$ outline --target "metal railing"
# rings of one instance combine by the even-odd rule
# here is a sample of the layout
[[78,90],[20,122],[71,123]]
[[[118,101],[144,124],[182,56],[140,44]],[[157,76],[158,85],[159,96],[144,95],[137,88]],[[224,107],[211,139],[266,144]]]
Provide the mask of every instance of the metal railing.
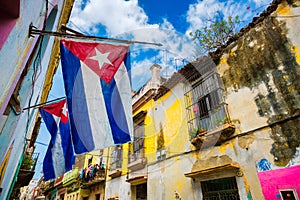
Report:
[[129,164],[139,159],[144,157],[144,138],[140,138],[136,139],[133,143],[130,144],[133,145],[133,151],[129,151],[128,154],[128,162]]
[[34,153],[31,155],[24,155],[22,163],[21,168],[22,169],[33,171],[35,170],[35,166],[36,166],[39,155],[39,153]]
[[230,117],[228,113],[227,103],[222,103],[216,108],[208,111],[207,115],[205,116],[200,117],[199,115],[194,115],[194,118],[190,119],[188,122],[188,126],[191,137],[193,137],[200,132],[203,132],[210,131],[219,127],[227,123],[230,123]]

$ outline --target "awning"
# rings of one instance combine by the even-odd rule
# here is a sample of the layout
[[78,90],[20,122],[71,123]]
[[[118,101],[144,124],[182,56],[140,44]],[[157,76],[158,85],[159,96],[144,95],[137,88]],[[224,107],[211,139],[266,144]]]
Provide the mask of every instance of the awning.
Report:
[[240,168],[239,164],[235,162],[234,163],[230,157],[226,155],[221,155],[223,156],[214,156],[204,160],[196,160],[196,161],[193,165],[191,172],[185,174],[186,177],[200,177],[205,178],[211,176],[216,176],[224,174],[225,172],[228,174],[232,174],[236,175],[236,173]]
[[137,185],[142,184],[147,182],[147,176],[145,175],[141,175],[143,176],[137,176],[127,179],[126,182],[130,183],[132,185]]
[[187,177],[193,177],[201,175],[205,175],[207,174],[214,173],[227,170],[238,170],[240,168],[238,164],[233,163],[230,163],[226,164],[219,166],[208,168],[201,170],[191,171],[193,172],[187,173],[184,175]]

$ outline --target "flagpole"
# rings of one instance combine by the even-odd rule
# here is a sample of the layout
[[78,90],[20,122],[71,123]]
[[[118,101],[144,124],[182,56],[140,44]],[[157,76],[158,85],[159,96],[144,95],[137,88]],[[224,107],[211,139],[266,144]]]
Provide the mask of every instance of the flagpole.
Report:
[[27,107],[22,109],[22,111],[32,108],[38,108],[43,106],[49,103],[64,99],[67,97],[61,97],[56,99],[55,99],[47,101],[47,102],[42,103]]
[[[134,44],[134,43],[138,44],[142,44],[159,46],[163,46],[162,44],[158,43],[147,42],[132,40],[126,40],[111,38],[95,36],[89,36],[81,34],[75,33],[77,34],[64,33],[60,32],[56,32],[44,30],[39,30],[31,24],[30,23],[29,30],[29,37],[35,35],[43,35],[61,37],[71,38],[80,39],[99,40],[122,43],[130,44]],[[69,27],[68,29],[64,28],[64,29],[69,30]]]

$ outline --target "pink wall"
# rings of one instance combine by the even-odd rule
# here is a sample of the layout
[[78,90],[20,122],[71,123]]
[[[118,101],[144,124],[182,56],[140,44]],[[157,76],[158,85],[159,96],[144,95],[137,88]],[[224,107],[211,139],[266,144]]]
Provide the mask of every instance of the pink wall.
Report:
[[279,190],[282,189],[294,189],[298,192],[298,198],[300,194],[300,166],[293,166],[291,167],[283,168],[274,170],[270,170],[261,172],[258,172],[258,176],[260,180],[262,189],[264,195],[266,200],[276,200],[280,199],[280,195]]
[[9,34],[13,28],[19,16],[20,8],[20,0],[12,0],[8,1],[1,1],[0,4],[0,28],[0,49],[1,49],[7,38]]

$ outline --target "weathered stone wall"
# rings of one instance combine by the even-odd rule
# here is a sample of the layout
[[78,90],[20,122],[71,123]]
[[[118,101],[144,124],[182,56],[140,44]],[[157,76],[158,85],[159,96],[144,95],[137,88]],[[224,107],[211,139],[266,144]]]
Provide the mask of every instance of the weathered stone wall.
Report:
[[[273,160],[276,165],[285,166],[295,154],[296,150],[300,143],[299,123],[300,105],[300,84],[299,55],[296,51],[300,47],[293,41],[300,41],[299,35],[295,34],[291,34],[291,24],[300,23],[299,19],[295,17],[291,17],[286,15],[296,15],[290,10],[293,9],[299,13],[299,7],[292,8],[286,2],[278,7],[276,12],[258,24],[226,49],[219,66],[219,70],[222,74],[231,116],[233,120],[237,120],[240,133],[243,133],[258,129],[264,126],[269,126],[272,130],[271,137],[274,141],[271,149],[269,150],[274,156]],[[231,102],[238,102],[232,105]]]

